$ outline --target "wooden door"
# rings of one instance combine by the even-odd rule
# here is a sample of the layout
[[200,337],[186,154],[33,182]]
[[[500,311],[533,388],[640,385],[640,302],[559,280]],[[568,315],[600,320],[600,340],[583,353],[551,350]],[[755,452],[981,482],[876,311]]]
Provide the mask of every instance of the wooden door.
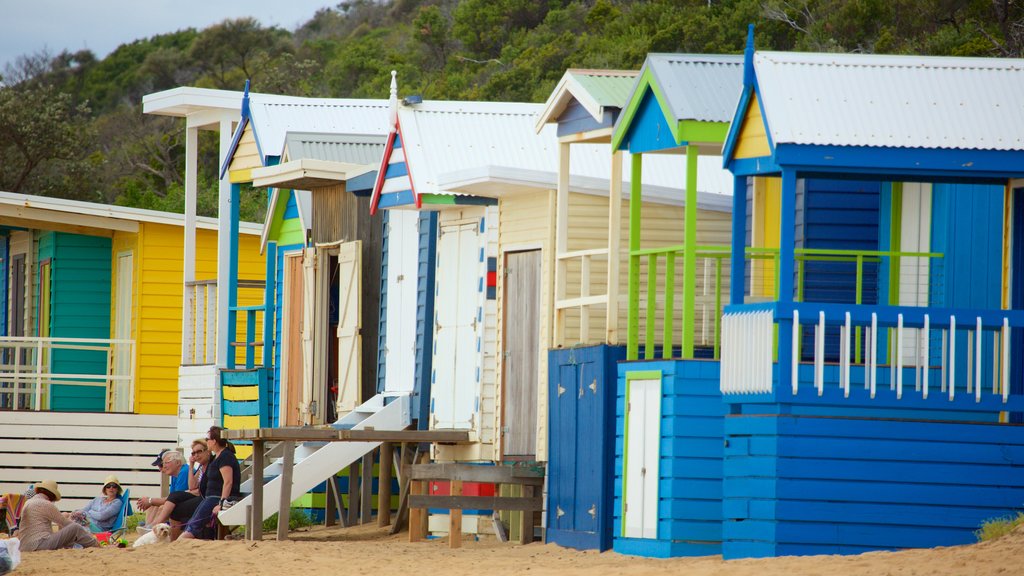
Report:
[[[117,261],[115,339],[120,340],[132,340],[133,294],[133,268],[134,260],[132,251],[118,255]],[[132,392],[131,387],[133,383],[127,380],[116,380],[112,392],[108,400],[108,407],[117,412],[131,412],[133,408]],[[114,348],[114,376],[127,377],[133,374],[133,362],[132,347],[126,344],[117,344]]]
[[504,279],[503,298],[504,320],[503,343],[503,454],[507,457],[532,458],[536,453],[540,320],[540,281],[542,260],[540,249],[522,252],[506,253],[504,261]]
[[301,412],[304,372],[304,362],[303,341],[305,313],[305,292],[303,258],[301,254],[284,256],[284,304],[282,312],[283,349],[282,375],[282,400],[281,419],[285,426],[295,426],[304,424]]
[[356,408],[359,403],[364,400],[361,396],[361,268],[361,240],[340,244],[338,254],[338,277],[339,281],[338,320],[337,334],[338,338],[338,390],[337,409],[339,416]]
[[659,489],[658,484],[659,477],[661,401],[661,381],[657,379],[627,379],[626,402],[625,442],[623,492],[623,536],[637,538],[657,538],[658,508]]
[[385,356],[385,390],[392,392],[413,392],[415,385],[415,373],[418,261],[419,214],[415,211],[393,210],[388,213],[387,239],[388,243],[386,284],[387,288],[385,313],[386,317]]
[[476,419],[479,391],[479,370],[481,353],[477,346],[477,338],[482,329],[482,317],[479,285],[481,274],[479,224],[475,222],[441,225],[438,243],[434,338],[433,371],[431,390],[433,413],[431,429],[472,429]]
[[317,271],[318,256],[316,250],[308,248],[303,251],[302,312],[301,332],[302,336],[302,369],[301,402],[300,409],[302,424],[313,424],[316,419],[316,411],[314,407],[315,396],[313,383],[315,379],[314,366],[315,349],[314,342],[317,331],[316,319],[317,295]]

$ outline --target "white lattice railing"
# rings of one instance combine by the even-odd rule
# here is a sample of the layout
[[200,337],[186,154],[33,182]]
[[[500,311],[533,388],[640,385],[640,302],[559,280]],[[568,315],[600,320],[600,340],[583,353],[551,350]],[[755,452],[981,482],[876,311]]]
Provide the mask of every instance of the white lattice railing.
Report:
[[185,282],[184,291],[185,304],[183,314],[182,365],[201,365],[214,364],[216,360],[217,318],[217,280],[212,280]]
[[725,314],[722,321],[721,376],[720,387],[723,394],[767,393],[772,392],[774,315],[771,309]]
[[[9,337],[0,337],[0,409],[21,410],[50,410],[51,389],[54,385],[104,387],[105,409],[109,412],[132,412],[134,404],[135,352],[135,340],[44,337]],[[100,374],[53,372],[51,368],[54,354],[62,351],[74,351],[105,358],[105,372]]]

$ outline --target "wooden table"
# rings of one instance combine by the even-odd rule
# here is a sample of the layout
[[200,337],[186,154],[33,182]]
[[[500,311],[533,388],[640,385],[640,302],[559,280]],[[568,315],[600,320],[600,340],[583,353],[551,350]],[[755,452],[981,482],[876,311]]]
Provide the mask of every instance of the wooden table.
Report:
[[[401,458],[398,464],[400,495],[398,514],[391,533],[396,533],[408,514],[409,467],[427,453],[419,448],[422,443],[453,444],[465,444],[471,442],[467,431],[431,430],[374,430],[370,429],[340,430],[332,428],[296,427],[268,428],[224,430],[221,435],[228,440],[251,440],[253,444],[252,481],[252,503],[246,519],[246,539],[262,540],[264,454],[266,442],[280,442],[283,446],[282,488],[279,506],[277,538],[281,540],[287,539],[291,497],[291,484],[294,465],[294,447],[296,442],[379,442],[382,450],[378,497],[378,522],[382,527],[390,524],[391,478],[391,466],[383,463],[391,461],[395,442],[402,445]],[[363,457],[361,491],[353,492],[355,477],[350,466],[348,524],[356,522],[356,502],[362,502],[361,513],[364,524],[371,515],[372,475],[372,451]],[[327,497],[328,526],[334,524],[334,513],[342,507],[335,482],[329,482]],[[412,451],[412,459],[406,456]],[[416,450],[409,450],[414,444]]]

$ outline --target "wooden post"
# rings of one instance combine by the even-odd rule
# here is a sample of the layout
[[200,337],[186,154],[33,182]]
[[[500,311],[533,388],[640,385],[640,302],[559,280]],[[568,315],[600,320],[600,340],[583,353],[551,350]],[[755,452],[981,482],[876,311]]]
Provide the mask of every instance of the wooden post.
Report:
[[[453,549],[462,547],[462,509],[449,509],[449,547]],[[462,480],[452,480],[450,483],[450,495],[454,497],[462,495]]]
[[[428,510],[421,508],[413,508],[409,507],[409,542],[416,542],[420,541],[426,536],[425,524],[424,520]],[[410,482],[409,491],[410,495],[426,495],[426,481],[417,480]]]
[[621,196],[622,174],[622,163],[623,159],[621,151],[615,151],[612,156],[611,177],[609,195],[609,209],[607,291],[608,298],[606,313],[606,343],[614,345],[619,344],[618,328],[619,324],[619,273],[621,253],[621,215],[622,201]]
[[[554,298],[555,302],[565,299],[566,285],[566,262],[560,258],[568,249],[568,227],[570,164],[570,143],[559,143],[559,168],[556,195],[555,224],[555,278],[554,282],[555,290]],[[565,312],[561,309],[554,309],[555,315],[553,342],[555,347],[561,347],[566,343],[565,336]],[[586,335],[581,333],[578,342],[584,342]],[[583,282],[589,281],[585,276]]]
[[348,517],[347,526],[353,526],[358,524],[359,498],[359,490],[358,481],[359,477],[358,470],[359,464],[358,461],[350,464],[348,468],[348,502],[347,517]]
[[410,473],[411,465],[416,462],[419,452],[419,444],[415,445],[403,442],[400,457],[401,467],[399,475],[400,477],[400,491],[399,506],[396,515],[395,521],[389,533],[393,535],[400,531],[407,519],[409,510],[408,507],[408,501],[410,489]]
[[372,504],[372,475],[374,460],[374,449],[362,457],[360,489],[361,495],[360,524],[369,524],[372,520],[373,507]]
[[258,541],[262,539],[264,471],[264,456],[265,442],[260,439],[253,439],[252,489],[252,514],[247,516],[247,525],[246,533],[251,535],[252,540]]
[[[627,360],[638,360],[639,338],[639,319],[640,257],[632,253],[640,248],[642,204],[642,154],[632,154],[631,159],[631,185],[629,209],[629,240],[628,247],[630,251],[628,274],[627,338]],[[647,318],[648,322],[653,322],[652,318]]]
[[[524,510],[522,513],[522,518],[520,538],[520,544],[530,544],[533,540],[534,526],[535,524],[534,519],[535,513],[531,510]],[[534,487],[530,485],[522,485],[522,497],[525,499],[534,497]]]
[[283,442],[284,449],[278,517],[277,536],[277,540],[281,541],[287,540],[290,520],[290,510],[294,461],[294,441],[287,440]]
[[336,476],[331,476],[327,481],[327,485],[325,493],[325,509],[324,526],[329,527],[337,524],[337,517],[338,511],[342,508],[338,494]]
[[378,526],[382,527],[390,525],[391,507],[391,493],[393,444],[389,442],[385,442],[381,444],[378,490]]

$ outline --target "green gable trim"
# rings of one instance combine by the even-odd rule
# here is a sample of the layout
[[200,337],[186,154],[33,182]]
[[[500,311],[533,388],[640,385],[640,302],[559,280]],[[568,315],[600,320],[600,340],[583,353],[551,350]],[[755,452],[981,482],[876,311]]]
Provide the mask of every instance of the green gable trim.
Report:
[[627,104],[621,113],[612,136],[612,150],[622,150],[622,142],[628,132],[646,93],[649,89],[653,93],[663,114],[670,126],[676,126],[672,134],[677,142],[681,140],[679,132],[678,124],[659,85],[654,81],[654,77],[650,68],[644,68],[637,82],[637,87],[631,95]]
[[281,243],[280,236],[284,220],[284,215],[287,209],[288,203],[291,197],[291,189],[279,189],[277,192],[277,197],[273,213],[270,220],[270,229],[267,238],[278,242],[279,246]]
[[678,124],[678,130],[679,138],[688,144],[709,143],[723,143],[728,135],[730,123],[724,122],[714,122],[690,120],[681,120]]
[[305,236],[301,220],[298,218],[290,218],[282,222],[279,228],[276,241],[280,247],[294,244],[305,244]]
[[436,194],[420,194],[421,204],[444,205],[456,205],[456,196],[452,195]]

